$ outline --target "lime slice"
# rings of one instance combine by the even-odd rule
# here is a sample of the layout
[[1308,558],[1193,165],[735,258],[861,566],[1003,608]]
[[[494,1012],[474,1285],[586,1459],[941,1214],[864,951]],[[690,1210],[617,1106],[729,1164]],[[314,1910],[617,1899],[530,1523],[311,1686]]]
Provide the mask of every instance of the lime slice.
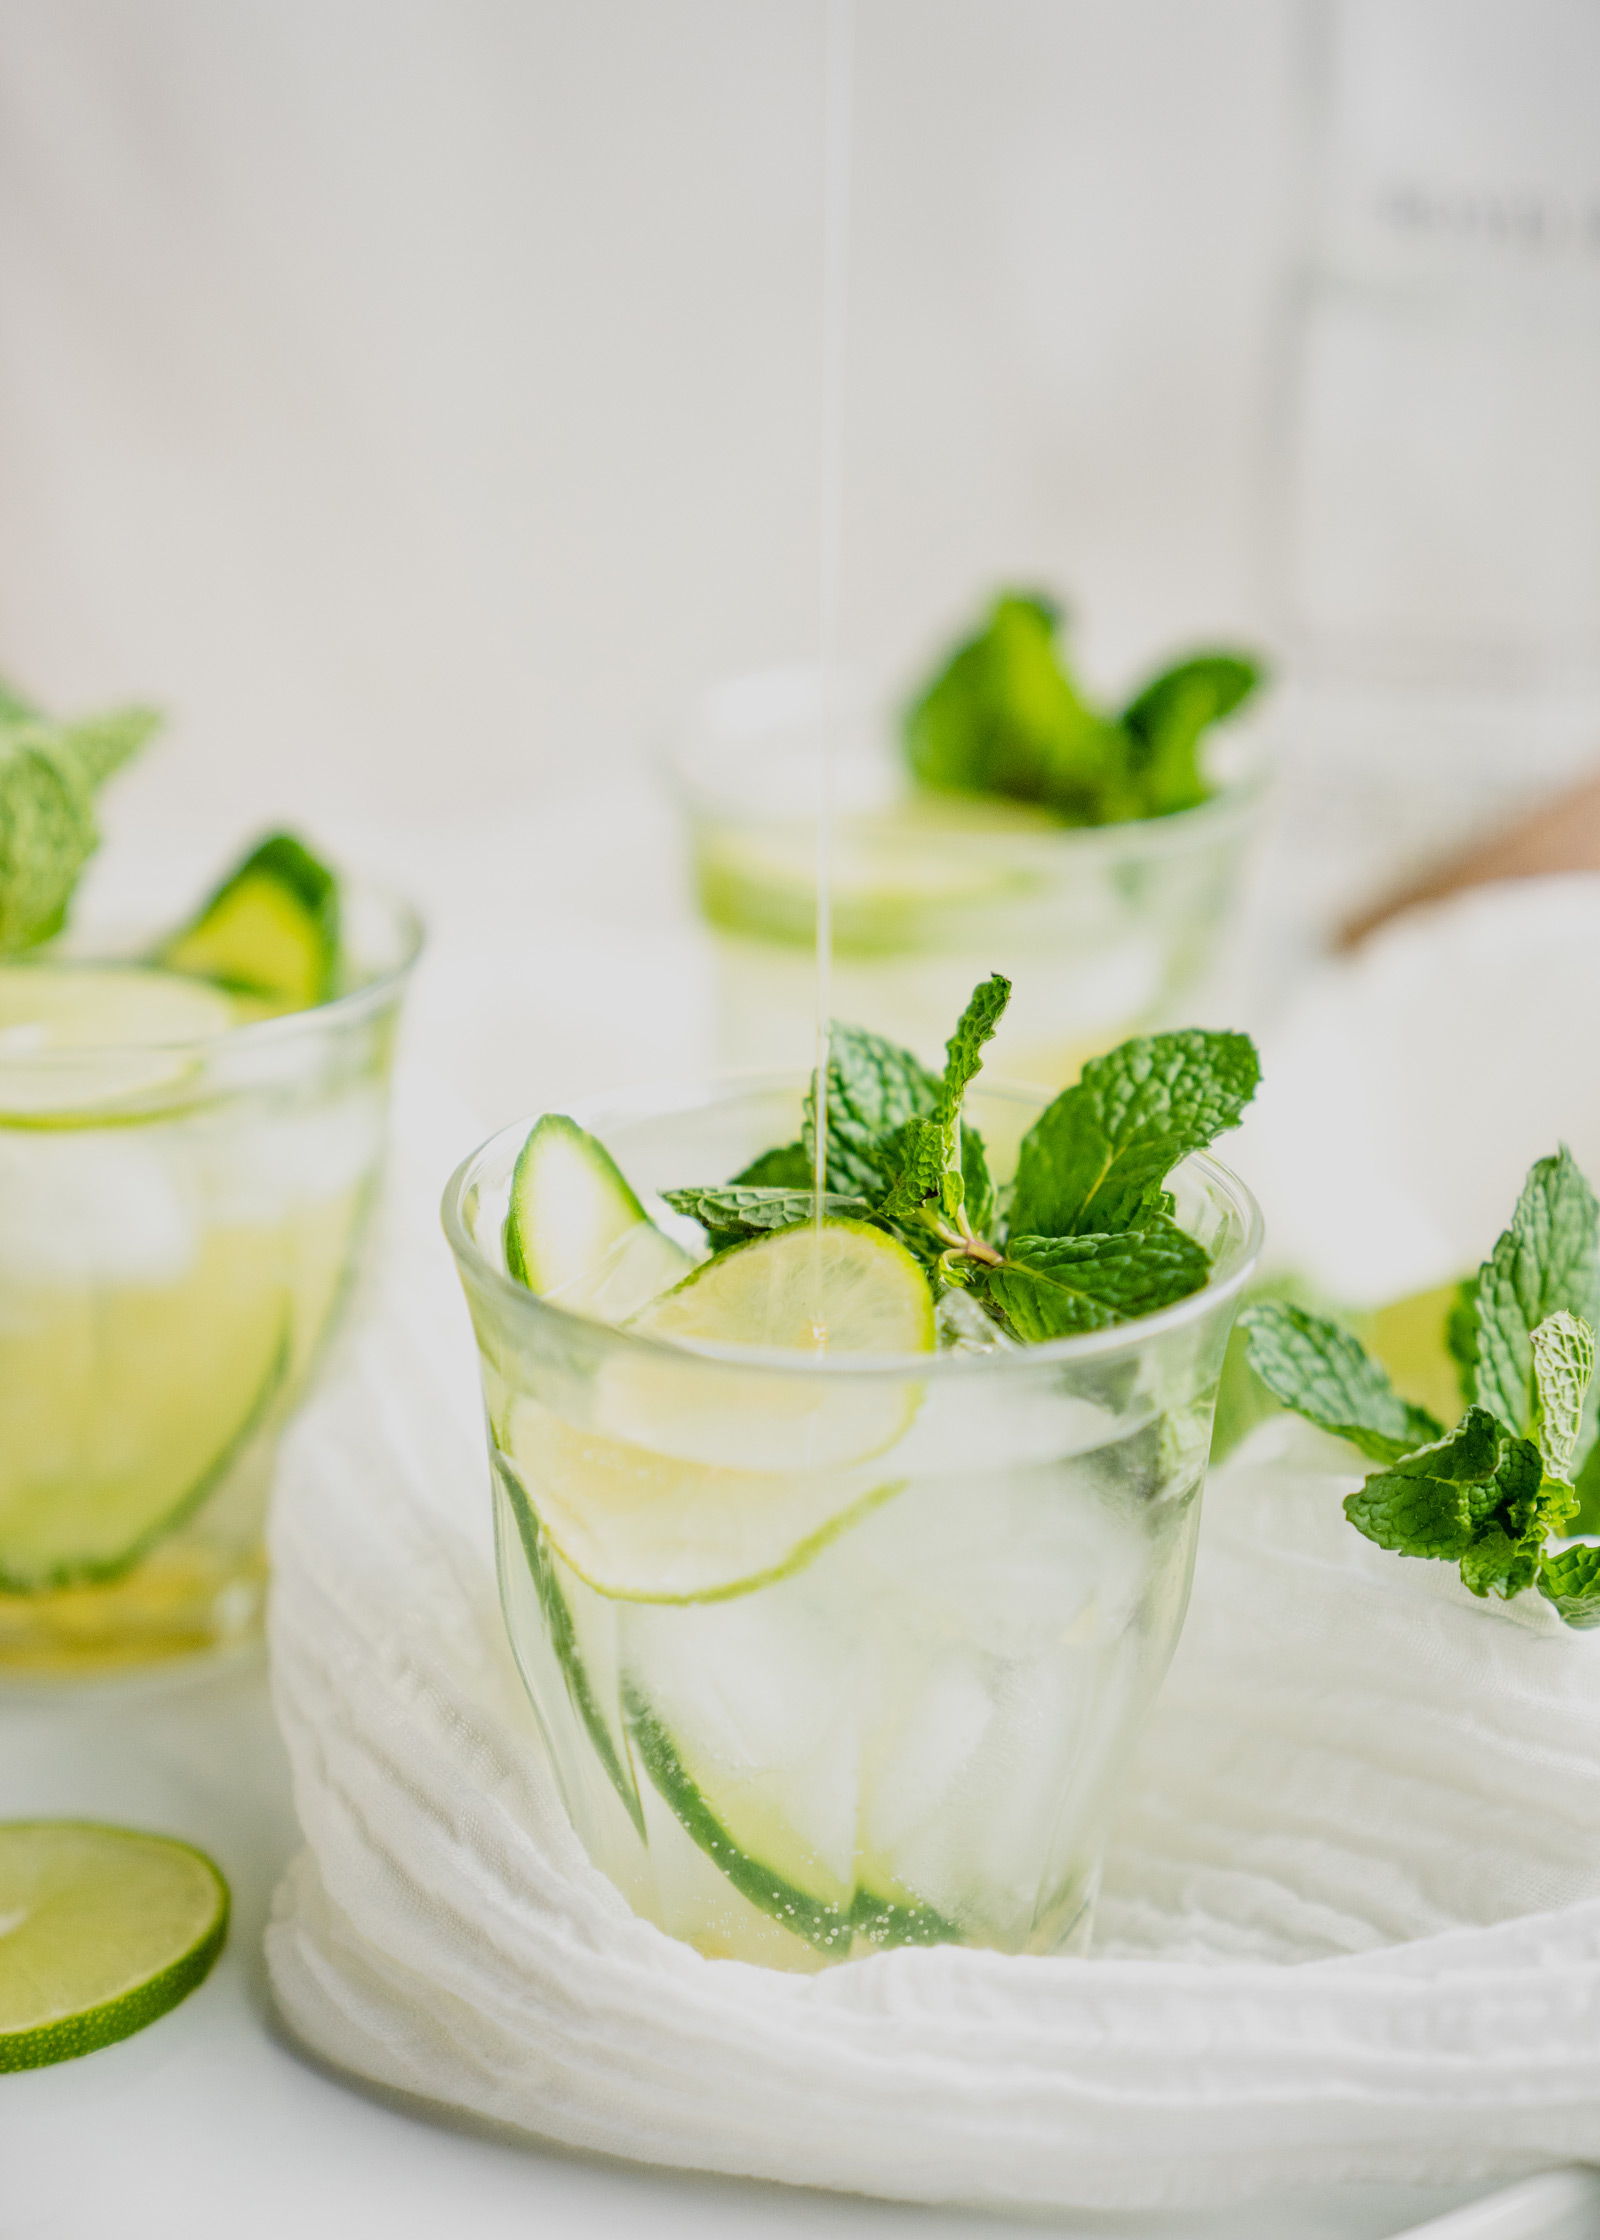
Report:
[[546,1114],[536,1123],[518,1157],[513,1174],[504,1238],[507,1269],[520,1282],[571,1311],[605,1321],[621,1322],[674,1283],[693,1265],[690,1254],[655,1227],[603,1145],[564,1114]]
[[336,877],[293,836],[279,833],[260,843],[214,892],[196,919],[168,942],[157,961],[171,971],[216,982],[253,999],[256,1015],[311,1008],[334,993],[339,958],[339,895]]
[[[835,831],[831,881],[833,942],[840,955],[878,956],[957,946],[970,940],[971,917],[1030,900],[1040,881],[1017,863],[1018,842],[1048,845],[1060,834],[1055,819],[1018,805],[918,796],[887,811],[840,818]],[[696,872],[702,909],[710,922],[724,931],[805,948],[815,943],[815,840],[808,822],[706,823],[696,836]]]
[[201,1071],[195,1047],[225,1033],[237,1022],[235,1006],[225,994],[169,973],[144,967],[80,966],[57,962],[0,965],[0,1123],[63,1126],[103,1123],[128,1108],[128,1117],[144,1117],[171,1104]]
[[686,1603],[728,1599],[793,1575],[872,1508],[898,1490],[899,1481],[868,1469],[792,1472],[737,1469],[686,1461],[575,1426],[535,1400],[519,1398],[502,1430],[502,1467],[534,1510],[554,1549],[574,1575],[608,1599],[631,1602]]
[[172,2008],[203,1980],[224,1943],[229,1913],[229,1889],[215,1865],[200,1851],[173,1839],[85,1823],[40,1821],[0,1824],[0,2073],[76,2058],[137,2031]]
[[166,1283],[61,1286],[17,1293],[26,1310],[0,1329],[0,1592],[31,1593],[117,1577],[190,1515],[222,1481],[242,1450],[270,1416],[290,1359],[290,1312],[278,1239],[273,1232],[242,1228],[205,1231],[195,1258]]
[[[820,1358],[826,1355],[912,1357],[933,1349],[936,1329],[930,1287],[920,1265],[895,1239],[863,1222],[834,1219],[767,1235],[719,1254],[634,1318],[630,1330],[687,1346],[741,1347]],[[885,1363],[883,1374],[850,1377],[778,1372],[728,1361],[704,1366],[642,1352],[606,1362],[599,1381],[598,1424],[608,1435],[663,1456],[704,1465],[783,1476],[848,1469],[884,1455],[908,1430],[922,1401],[922,1381]]]
[[904,1354],[932,1350],[936,1335],[934,1304],[926,1274],[906,1248],[880,1228],[850,1219],[832,1217],[818,1226],[807,1223],[735,1246],[694,1269],[675,1289],[637,1315],[632,1327],[655,1337],[811,1353]]

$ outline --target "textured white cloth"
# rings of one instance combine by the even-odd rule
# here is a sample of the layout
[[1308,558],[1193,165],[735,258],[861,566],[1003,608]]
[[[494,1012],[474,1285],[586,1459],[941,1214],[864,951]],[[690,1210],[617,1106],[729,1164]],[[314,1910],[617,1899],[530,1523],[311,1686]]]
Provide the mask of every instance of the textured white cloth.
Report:
[[1042,1961],[947,1949],[897,1951],[808,1978],[703,1958],[637,1919],[585,1859],[561,1809],[500,1627],[489,1551],[486,1471],[470,1331],[431,1209],[441,1166],[414,1120],[374,1299],[287,1445],[274,1538],[273,1671],[307,1845],[281,1890],[267,1949],[277,1999],[294,2030],[331,2060],[379,2081],[580,2147],[651,2161],[920,2199],[1113,2206],[1197,2202],[1322,2182],[1488,2178],[1600,2153],[1600,1636],[1572,1635],[1533,1598],[1504,1612],[1473,1602],[1445,1566],[1403,1562],[1369,1547],[1342,1520],[1349,1451],[1288,1423],[1269,1424],[1209,1483],[1192,1613],[1114,1836],[1093,1958]]

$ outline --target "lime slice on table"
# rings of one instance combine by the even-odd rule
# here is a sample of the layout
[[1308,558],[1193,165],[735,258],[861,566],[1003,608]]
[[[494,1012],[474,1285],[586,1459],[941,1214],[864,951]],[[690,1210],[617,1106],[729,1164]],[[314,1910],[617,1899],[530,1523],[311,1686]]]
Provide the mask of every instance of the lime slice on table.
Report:
[[87,1823],[42,1821],[0,1824],[0,2073],[69,2060],[134,2033],[172,2008],[203,1980],[225,1941],[229,1910],[228,1885],[204,1853],[173,1839]]
[[261,842],[220,884],[192,923],[168,941],[156,960],[170,971],[216,982],[250,1000],[256,1017],[309,1008],[326,1001],[335,991],[339,960],[339,892],[336,876],[291,835],[279,833]]
[[546,1114],[533,1127],[514,1167],[504,1240],[508,1272],[531,1289],[573,1312],[610,1322],[623,1321],[660,1292],[678,1281],[692,1265],[690,1254],[654,1226],[604,1146],[564,1114]]
[[56,961],[0,965],[0,1124],[57,1127],[100,1125],[118,1117],[146,1118],[169,1107],[200,1074],[196,1047],[228,1031],[238,1021],[238,1008],[225,992],[143,966],[84,966]]

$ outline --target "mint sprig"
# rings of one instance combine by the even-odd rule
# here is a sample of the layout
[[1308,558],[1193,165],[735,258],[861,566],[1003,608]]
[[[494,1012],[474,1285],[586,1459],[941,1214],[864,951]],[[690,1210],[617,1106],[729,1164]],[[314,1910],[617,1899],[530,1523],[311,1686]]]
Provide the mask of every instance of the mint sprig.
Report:
[[94,802],[98,787],[145,743],[161,720],[151,710],[130,708],[69,722],[54,721],[24,699],[16,689],[0,679],[0,955],[25,950],[53,937],[63,926],[78,879],[99,842]]
[[1009,591],[996,597],[982,626],[954,649],[905,713],[904,736],[907,759],[917,781],[930,789],[1000,797],[1039,805],[1067,823],[1096,825],[1162,816],[1197,806],[1211,791],[1199,764],[1204,733],[1239,709],[1261,681],[1257,663],[1234,652],[1193,655],[1153,677],[1118,714],[1094,706],[1073,677],[1062,642],[1063,616],[1055,600],[1039,592]]
[[1548,1550],[1578,1516],[1576,1477],[1595,1352],[1592,1318],[1600,1275],[1600,1208],[1568,1149],[1531,1169],[1511,1222],[1471,1285],[1463,1287],[1447,1318],[1445,1342],[1460,1371],[1466,1411],[1452,1430],[1395,1392],[1383,1368],[1348,1330],[1283,1301],[1258,1301],[1241,1315],[1255,1373],[1281,1403],[1385,1465],[1343,1503],[1350,1522],[1379,1546],[1406,1556],[1454,1561],[1472,1593],[1508,1600],[1536,1585],[1570,1625],[1600,1625],[1600,1549]]
[[[932,1075],[911,1053],[864,1029],[834,1025],[828,1063],[825,1216],[865,1217],[892,1232],[922,1260],[935,1293],[962,1288],[1010,1335],[1033,1343],[1105,1327],[1156,1311],[1203,1287],[1210,1257],[1174,1220],[1163,1185],[1173,1166],[1236,1122],[1260,1075],[1254,1049],[1245,1036],[1188,1031],[1135,1039],[1084,1069],[1079,1085],[1056,1100],[1024,1137],[1008,1223],[1002,1219],[982,1137],[964,1115],[966,1095],[1010,998],[1010,982],[995,973],[977,987],[948,1043],[943,1076]],[[805,1103],[802,1141],[764,1152],[726,1186],[668,1191],[667,1203],[701,1222],[714,1249],[813,1218],[817,1100],[815,1081]]]
[[962,1107],[967,1087],[982,1068],[982,1049],[992,1038],[1011,995],[1011,982],[997,973],[978,986],[947,1045],[947,1062],[931,1113],[919,1114],[896,1130],[891,1140],[886,1165],[898,1169],[879,1210],[887,1219],[920,1222],[944,1247],[984,1259],[973,1212],[984,1222],[992,1209],[992,1191],[980,1138],[973,1142],[973,1204],[969,1210],[966,1149],[973,1132],[962,1127]]

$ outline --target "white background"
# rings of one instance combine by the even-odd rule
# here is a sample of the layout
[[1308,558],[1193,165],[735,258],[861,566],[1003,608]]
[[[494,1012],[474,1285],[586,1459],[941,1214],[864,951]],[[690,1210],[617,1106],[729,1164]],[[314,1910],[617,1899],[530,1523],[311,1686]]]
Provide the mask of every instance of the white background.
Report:
[[[123,784],[112,814],[227,818],[534,801],[572,769],[634,751],[711,679],[809,651],[816,633],[822,6],[815,0],[0,0],[0,661],[56,702],[143,693],[173,711],[169,746]],[[1291,212],[1296,10],[1276,0],[860,0],[849,408],[845,649],[874,672],[905,675],[997,577],[1049,579],[1076,596],[1085,660],[1113,688],[1179,640],[1259,628],[1257,485],[1272,321]]]

